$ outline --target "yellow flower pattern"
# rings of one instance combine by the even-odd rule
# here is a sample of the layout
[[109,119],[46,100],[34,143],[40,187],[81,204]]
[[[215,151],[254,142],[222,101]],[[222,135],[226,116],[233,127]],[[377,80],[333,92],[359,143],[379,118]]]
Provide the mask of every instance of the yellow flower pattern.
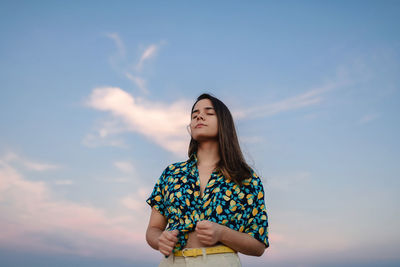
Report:
[[267,246],[269,246],[268,234],[268,218],[264,200],[264,189],[260,178],[252,170],[252,176],[244,180],[242,186],[239,186],[232,181],[227,179],[219,172],[215,171],[212,173],[204,192],[203,196],[200,196],[200,181],[198,176],[197,161],[197,156],[195,153],[186,161],[172,164],[167,167],[157,181],[150,196],[146,201],[150,206],[156,208],[168,221],[167,230],[179,229],[178,239],[174,251],[182,250],[186,245],[189,232],[194,231],[198,221],[203,220],[207,220],[221,224],[237,231],[247,233]]

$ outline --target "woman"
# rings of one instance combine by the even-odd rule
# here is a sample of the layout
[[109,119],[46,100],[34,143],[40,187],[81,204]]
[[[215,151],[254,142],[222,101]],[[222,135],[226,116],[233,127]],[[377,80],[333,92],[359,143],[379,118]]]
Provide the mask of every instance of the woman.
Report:
[[168,166],[157,181],[153,191],[147,202],[152,208],[151,214],[146,235],[146,240],[151,247],[161,252],[165,257],[159,266],[241,266],[237,252],[248,255],[261,256],[269,245],[268,236],[268,219],[264,199],[264,192],[261,180],[246,163],[241,152],[233,120],[229,109],[218,99],[208,94],[201,94],[192,108],[190,128],[191,138],[188,152],[189,160],[175,163]]

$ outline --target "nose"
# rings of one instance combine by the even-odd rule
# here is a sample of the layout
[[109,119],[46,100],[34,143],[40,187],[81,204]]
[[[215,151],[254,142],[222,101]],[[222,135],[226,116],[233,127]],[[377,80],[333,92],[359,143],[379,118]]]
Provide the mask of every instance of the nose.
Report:
[[200,119],[200,117],[203,121],[204,119],[204,115],[201,113],[199,113],[197,117],[197,121],[201,120]]

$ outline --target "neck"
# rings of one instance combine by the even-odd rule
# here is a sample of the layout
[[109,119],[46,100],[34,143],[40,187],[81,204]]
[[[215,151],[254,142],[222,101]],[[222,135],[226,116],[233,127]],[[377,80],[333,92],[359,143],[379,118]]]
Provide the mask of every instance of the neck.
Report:
[[198,165],[207,166],[214,166],[218,163],[220,159],[219,152],[219,145],[218,141],[214,140],[208,140],[202,142],[198,144],[197,159],[198,157]]

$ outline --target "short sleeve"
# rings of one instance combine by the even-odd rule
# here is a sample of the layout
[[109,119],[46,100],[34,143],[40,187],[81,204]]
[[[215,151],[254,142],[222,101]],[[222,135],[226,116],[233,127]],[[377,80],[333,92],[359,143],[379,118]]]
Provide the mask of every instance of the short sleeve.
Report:
[[168,168],[166,168],[156,182],[156,183],[150,196],[146,201],[150,206],[155,208],[157,210],[164,216],[165,216],[164,194],[166,171],[167,173]]
[[246,196],[249,207],[248,209],[249,213],[247,217],[247,221],[245,227],[244,232],[247,233],[256,239],[265,244],[266,247],[269,247],[268,230],[268,217],[265,205],[264,195],[264,191],[263,186],[260,179],[256,174],[250,182],[251,186],[251,192]]

